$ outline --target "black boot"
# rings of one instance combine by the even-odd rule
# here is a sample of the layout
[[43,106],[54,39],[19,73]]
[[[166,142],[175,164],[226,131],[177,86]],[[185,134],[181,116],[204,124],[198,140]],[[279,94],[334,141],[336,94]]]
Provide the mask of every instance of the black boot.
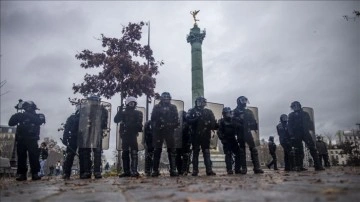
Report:
[[198,161],[199,155],[199,150],[193,150],[193,160],[192,158],[193,169],[192,176],[198,176],[199,171],[198,167],[199,159]]
[[171,177],[178,176],[179,176],[178,171],[177,173],[176,162],[176,154],[174,149],[170,149],[169,148],[168,153],[170,168],[170,175]]
[[182,160],[183,160],[182,165],[182,171],[183,175],[184,175],[186,176],[189,172],[189,153],[185,153]]
[[128,150],[124,151],[122,151],[122,155],[123,167],[123,173],[119,175],[120,179],[122,177],[129,177],[131,176],[130,167],[130,158],[129,154],[130,155]]
[[203,153],[205,166],[206,168],[206,173],[208,176],[215,175],[216,175],[215,171],[214,173],[212,169],[212,164],[210,156],[210,151],[209,149],[205,149]]
[[137,172],[138,162],[138,151],[136,150],[132,150],[131,153],[131,176],[134,177],[138,177],[139,175],[138,170]]
[[145,175],[147,176],[151,176],[152,169],[153,165],[153,155],[154,155],[153,151],[146,151],[145,158]]
[[26,181],[27,179],[27,178],[26,174],[18,174],[16,178],[16,181]]
[[255,147],[250,149],[251,155],[251,159],[254,167],[253,170],[255,174],[260,174],[265,172],[260,168],[260,164],[259,162],[257,149]]
[[154,152],[153,167],[153,171],[151,175],[153,177],[158,177],[160,174],[159,170],[160,160],[162,149],[163,148],[156,148]]
[[39,177],[37,173],[33,174],[32,175],[32,179],[33,181],[37,180],[41,180],[41,179],[40,175]]

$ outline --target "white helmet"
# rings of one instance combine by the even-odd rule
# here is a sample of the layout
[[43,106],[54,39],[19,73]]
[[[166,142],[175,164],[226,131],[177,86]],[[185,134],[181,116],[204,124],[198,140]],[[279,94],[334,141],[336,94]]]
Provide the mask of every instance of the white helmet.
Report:
[[135,102],[137,105],[137,101],[135,97],[130,96],[126,98],[125,103],[127,105],[131,102]]

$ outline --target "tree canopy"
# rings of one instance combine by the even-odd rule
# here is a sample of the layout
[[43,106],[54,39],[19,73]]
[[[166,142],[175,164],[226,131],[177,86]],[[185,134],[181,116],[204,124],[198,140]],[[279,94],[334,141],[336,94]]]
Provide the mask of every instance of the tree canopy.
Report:
[[[128,96],[138,97],[144,94],[150,97],[156,96],[154,90],[156,83],[154,76],[158,74],[158,70],[159,66],[164,65],[162,61],[155,61],[151,48],[147,45],[141,45],[140,42],[142,35],[142,28],[145,24],[144,22],[136,23],[130,23],[126,26],[122,26],[122,38],[111,38],[107,37],[103,34],[101,34],[102,47],[106,49],[99,53],[94,53],[87,49],[75,55],[78,60],[82,60],[80,66],[85,69],[94,68],[103,68],[98,74],[89,75],[87,72],[84,77],[84,81],[80,84],[73,84],[73,88],[74,94],[79,93],[85,96],[92,94],[97,94],[106,98],[109,99],[117,93],[121,92],[121,98]],[[145,60],[142,62],[138,61],[140,60]]]

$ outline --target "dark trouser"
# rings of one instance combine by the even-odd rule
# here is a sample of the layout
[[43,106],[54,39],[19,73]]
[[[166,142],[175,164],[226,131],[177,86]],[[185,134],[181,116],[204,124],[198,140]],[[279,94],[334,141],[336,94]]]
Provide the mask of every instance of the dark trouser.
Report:
[[94,174],[101,174],[102,170],[102,164],[101,159],[102,151],[101,147],[99,148],[94,148],[92,149],[94,157]]
[[240,149],[240,153],[241,165],[242,169],[247,169],[246,162],[246,158],[245,143],[247,143],[251,154],[251,158],[253,165],[253,170],[261,170],[258,156],[258,152],[256,148],[254,140],[252,136],[251,132],[245,132],[244,134],[240,134],[239,133],[238,138]]
[[[320,165],[318,153],[314,142],[310,134],[311,133],[305,133],[298,136],[297,136],[295,141],[296,147],[300,147],[298,146],[302,145],[302,141],[304,141],[307,147],[310,151],[310,153],[314,163],[315,170],[321,169],[323,167]],[[302,165],[302,161],[301,163],[299,158],[298,161],[299,159],[298,165]],[[304,155],[302,150],[302,159]]]
[[273,164],[274,166],[275,171],[277,168],[277,158],[276,153],[270,153],[271,157],[272,155],[272,160],[268,165],[268,167],[271,167]]
[[92,164],[91,159],[91,148],[79,148],[79,159],[80,171],[80,175],[91,175],[91,168]]
[[71,174],[71,170],[76,153],[75,153],[77,149],[77,143],[75,140],[74,142],[70,142],[66,150],[66,156],[63,165],[63,170],[65,175],[70,176]]
[[283,146],[284,154],[284,159],[285,167],[285,171],[289,171],[293,169],[293,167],[291,159],[291,145],[289,144],[281,144],[282,148]]
[[174,138],[174,130],[167,130],[163,129],[165,130],[156,130],[153,135],[154,153],[153,166],[153,170],[154,176],[158,175],[159,173],[159,169],[160,161],[162,150],[162,146],[165,140],[166,144],[168,153],[170,168],[170,175],[177,175],[176,166],[176,154]]
[[199,171],[198,167],[199,159],[198,160],[199,156],[200,148],[200,146],[203,154],[204,162],[206,169],[206,173],[209,174],[213,173],[212,168],[212,164],[210,156],[210,149],[209,151],[210,146],[210,142],[211,134],[209,133],[204,133],[202,134],[197,134],[192,137],[193,158],[192,162],[193,166],[193,175],[197,175]]
[[320,166],[323,166],[322,161],[324,161],[324,165],[325,167],[329,167],[330,166],[328,154],[319,154],[319,162]]
[[233,170],[233,156],[234,154],[235,166],[235,171],[236,173],[240,172],[241,163],[240,152],[240,148],[236,140],[237,139],[231,139],[222,142],[225,156],[225,160],[226,168],[228,172]]
[[184,148],[177,148],[176,151],[176,166],[179,174],[189,173],[189,167],[190,147],[185,146]]
[[145,151],[145,174],[149,176],[151,173],[153,168],[153,164],[154,148],[152,147],[148,147]]
[[27,155],[29,155],[29,161],[32,175],[37,175],[40,170],[39,153],[38,144],[38,140],[34,139],[21,139],[16,141],[17,154],[18,160],[17,170],[17,174],[26,175],[28,169],[27,166]]
[[294,170],[301,170],[304,166],[303,167],[304,153],[304,149],[303,144],[301,140],[294,140],[293,144],[294,148]]
[[[138,151],[137,134],[123,134],[122,143],[122,150],[123,148],[122,156],[124,173],[128,175],[129,174],[137,174],[138,158]],[[131,162],[130,160],[131,158]]]

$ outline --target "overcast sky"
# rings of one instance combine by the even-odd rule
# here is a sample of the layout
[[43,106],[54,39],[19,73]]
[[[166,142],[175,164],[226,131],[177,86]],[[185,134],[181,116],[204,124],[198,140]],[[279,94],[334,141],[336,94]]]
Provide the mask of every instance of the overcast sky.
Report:
[[[316,133],[321,134],[356,128],[356,123],[360,123],[360,19],[347,21],[341,16],[346,15],[353,16],[352,11],[360,9],[360,1],[301,1],[297,2],[281,1],[229,1],[225,2],[201,1],[194,2],[172,1],[147,2],[143,1],[132,2],[118,1],[73,1],[56,2],[36,1],[1,1],[1,81],[8,81],[1,89],[1,94],[10,91],[1,97],[1,125],[7,125],[10,116],[17,111],[13,108],[20,98],[34,101],[47,120],[41,131],[41,138],[52,137],[59,141],[63,134],[56,130],[75,109],[68,103],[68,97],[83,98],[80,94],[73,95],[72,83],[81,83],[86,70],[80,67],[80,61],[75,58],[75,54],[85,49],[97,52],[102,51],[101,43],[97,39],[102,35],[120,38],[122,26],[132,22],[151,21],[151,34],[150,43],[156,60],[165,62],[157,76],[156,92],[169,91],[174,99],[184,100],[186,110],[191,107],[191,46],[186,41],[186,37],[193,25],[193,19],[189,11],[200,10],[197,16],[199,28],[206,29],[206,36],[202,44],[205,96],[209,102],[221,103],[233,109],[236,105],[236,97],[243,95],[249,98],[250,106],[258,107],[260,120],[260,138],[268,139],[271,134],[277,138],[275,126],[279,121],[280,115],[290,113],[290,103],[295,100],[300,101],[302,105],[314,108]],[[105,152],[109,159],[115,147],[115,123],[112,127],[110,149]],[[120,96],[116,94],[110,101],[113,105],[112,119],[120,102]],[[147,44],[147,28],[144,28],[142,43]],[[145,106],[145,97],[139,97],[139,105]]]

